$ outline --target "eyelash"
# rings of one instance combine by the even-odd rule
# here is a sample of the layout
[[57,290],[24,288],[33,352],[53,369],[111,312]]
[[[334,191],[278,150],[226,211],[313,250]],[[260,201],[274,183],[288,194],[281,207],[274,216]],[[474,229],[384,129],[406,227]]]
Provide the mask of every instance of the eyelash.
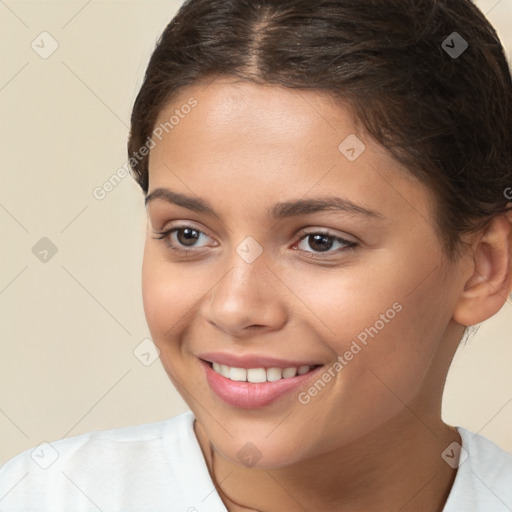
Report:
[[[314,253],[314,252],[299,250],[302,252],[308,257],[314,259],[325,259],[325,256],[321,256],[321,254],[331,255],[354,250],[358,247],[358,244],[336,236],[324,230],[319,230],[317,231],[303,232],[301,238],[294,245],[298,244],[310,236],[317,235],[322,235],[332,239],[345,245],[345,247],[334,251],[327,251],[324,253]],[[200,234],[208,235],[192,226],[188,226],[183,226],[175,227],[162,231],[155,231],[156,236],[153,238],[164,242],[168,249],[179,255],[189,255],[198,251],[195,249],[185,249],[174,247],[169,239],[169,235],[180,230],[190,229]]]

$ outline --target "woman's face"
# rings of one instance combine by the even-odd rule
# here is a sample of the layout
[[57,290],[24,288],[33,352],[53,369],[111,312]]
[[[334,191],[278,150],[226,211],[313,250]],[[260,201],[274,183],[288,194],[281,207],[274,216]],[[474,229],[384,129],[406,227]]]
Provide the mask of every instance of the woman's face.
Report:
[[[432,201],[427,189],[398,165],[385,151],[356,126],[349,110],[321,93],[224,80],[186,88],[172,105],[161,112],[155,127],[149,165],[148,227],[143,266],[143,295],[146,318],[164,368],[217,450],[235,463],[244,464],[252,457],[252,467],[279,467],[340,447],[374,430],[412,405],[426,414],[439,414],[442,383],[463,328],[452,320],[452,312],[460,292],[461,270],[446,261],[434,226]],[[232,380],[215,372],[205,360],[224,362],[240,370],[219,369],[238,379],[250,374],[251,380],[279,378],[279,371],[265,369],[321,365],[301,375],[263,383]],[[167,191],[189,197],[189,206],[175,204]],[[161,240],[156,233],[176,229]]]

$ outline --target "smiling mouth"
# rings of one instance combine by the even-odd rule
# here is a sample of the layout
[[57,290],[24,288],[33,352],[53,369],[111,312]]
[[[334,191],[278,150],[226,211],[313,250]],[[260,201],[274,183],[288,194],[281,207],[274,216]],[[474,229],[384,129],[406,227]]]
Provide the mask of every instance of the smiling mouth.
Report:
[[198,358],[206,380],[210,388],[220,400],[229,405],[238,409],[254,409],[267,406],[275,402],[283,404],[290,403],[290,398],[284,402],[278,399],[288,397],[317,376],[324,366],[323,364],[317,364],[280,368],[275,366],[250,368],[234,367]]
[[277,367],[260,368],[247,368],[233,367],[209,361],[204,361],[218,374],[232,381],[238,382],[261,383],[278,381],[282,379],[286,380],[297,376],[304,375],[323,365],[307,365],[296,367],[281,368]]

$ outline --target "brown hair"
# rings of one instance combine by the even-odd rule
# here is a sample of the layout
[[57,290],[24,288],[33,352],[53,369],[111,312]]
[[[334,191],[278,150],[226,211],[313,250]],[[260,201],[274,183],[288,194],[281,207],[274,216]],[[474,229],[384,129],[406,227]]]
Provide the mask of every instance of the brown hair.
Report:
[[[152,55],[133,108],[128,150],[133,175],[146,195],[148,191],[148,155],[141,157],[138,152],[152,134],[158,115],[182,89],[215,76],[230,76],[258,83],[277,84],[296,89],[308,89],[327,93],[351,105],[368,133],[432,191],[437,199],[435,220],[448,257],[453,258],[460,252],[460,234],[480,229],[493,217],[511,208],[505,192],[512,183],[512,81],[504,51],[496,32],[479,9],[468,0],[218,0],[187,0],[163,32]],[[450,53],[449,48],[463,49],[463,39],[469,46],[459,55]]]

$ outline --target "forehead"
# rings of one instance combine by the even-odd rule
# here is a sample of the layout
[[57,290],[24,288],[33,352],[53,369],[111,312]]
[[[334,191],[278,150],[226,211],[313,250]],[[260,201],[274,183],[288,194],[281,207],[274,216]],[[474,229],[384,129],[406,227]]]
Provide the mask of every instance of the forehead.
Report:
[[[189,128],[193,128],[197,135],[220,141],[226,133],[230,136],[230,140],[246,144],[245,152],[258,143],[263,143],[267,147],[318,142],[328,134],[325,146],[332,142],[337,150],[336,142],[344,132],[361,130],[355,124],[355,120],[350,105],[336,100],[325,93],[314,91],[297,90],[275,85],[260,85],[245,81],[221,78],[209,83],[194,85],[186,88],[168,105],[159,114],[156,125],[161,125],[170,119],[173,113],[180,113],[181,109],[190,110],[185,106],[192,98],[198,103],[189,113],[180,117],[179,123],[173,127],[173,134],[178,137]],[[191,127],[192,121],[200,119],[200,123]]]
[[[394,207],[408,195],[425,213],[428,209],[426,189],[380,145],[370,138],[359,124],[350,105],[322,92],[299,90],[273,85],[262,85],[229,79],[219,79],[208,84],[199,84],[185,88],[159,114],[155,127],[167,127],[150,153],[149,166],[149,191],[157,187],[167,186],[204,197],[213,195],[228,200],[227,194],[255,202],[254,195],[260,193],[269,199],[338,194],[346,197],[355,196],[370,206],[377,201],[384,210]],[[355,160],[347,159],[346,146],[355,143],[360,154]]]

